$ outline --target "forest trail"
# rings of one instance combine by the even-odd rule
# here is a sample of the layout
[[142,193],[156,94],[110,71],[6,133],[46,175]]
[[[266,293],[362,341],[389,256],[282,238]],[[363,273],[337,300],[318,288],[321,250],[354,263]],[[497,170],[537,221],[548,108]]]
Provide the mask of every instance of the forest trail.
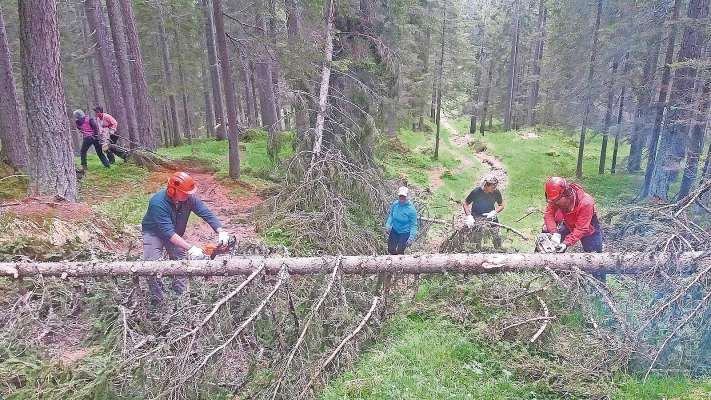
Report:
[[[508,183],[508,173],[503,163],[497,158],[483,151],[478,153],[474,151],[473,154],[482,164],[488,166],[488,171],[484,174],[492,174],[497,177],[499,182],[498,186],[500,190],[506,188]],[[450,141],[455,146],[462,149],[470,150],[470,144],[476,139],[469,133],[462,134],[451,124],[447,118],[441,118],[442,126],[450,132]],[[465,157],[461,159],[462,165],[459,169],[470,167],[472,163],[471,159]]]

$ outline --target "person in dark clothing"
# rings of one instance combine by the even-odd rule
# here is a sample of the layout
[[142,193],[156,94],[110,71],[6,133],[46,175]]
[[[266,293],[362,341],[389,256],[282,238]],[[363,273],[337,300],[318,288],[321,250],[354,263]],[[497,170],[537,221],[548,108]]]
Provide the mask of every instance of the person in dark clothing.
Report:
[[[213,230],[218,234],[218,245],[227,245],[230,236],[223,228],[219,220],[195,194],[197,187],[192,177],[184,172],[175,172],[169,180],[167,188],[158,192],[151,197],[147,211],[142,220],[143,256],[144,261],[153,261],[161,258],[163,250],[167,251],[169,259],[174,260],[183,259],[187,257],[193,259],[201,259],[205,257],[202,249],[187,242],[183,237],[185,233],[190,214],[195,213],[208,223]],[[163,283],[155,277],[149,277],[148,282],[151,295],[156,302],[161,302],[163,298]],[[186,281],[180,277],[173,280],[172,287],[176,293],[180,294],[186,289]]]
[[103,153],[99,139],[100,128],[94,119],[86,116],[82,110],[75,110],[73,114],[75,121],[76,128],[82,133],[83,140],[80,152],[81,165],[83,170],[87,170],[87,152],[89,148],[93,146],[101,162],[106,168],[110,168],[110,162]]
[[[474,227],[476,219],[484,219],[498,223],[498,214],[504,210],[506,206],[500,191],[498,189],[498,179],[492,175],[483,178],[480,186],[471,191],[464,201],[462,206],[465,216],[465,224],[470,228]],[[501,238],[497,229],[493,230],[493,243],[495,248],[501,248]]]

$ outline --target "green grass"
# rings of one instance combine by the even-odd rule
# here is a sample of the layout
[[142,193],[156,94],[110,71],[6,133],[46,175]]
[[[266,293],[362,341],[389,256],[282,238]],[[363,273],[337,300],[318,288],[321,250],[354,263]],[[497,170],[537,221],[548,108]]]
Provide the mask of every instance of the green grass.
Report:
[[415,314],[407,317],[398,317],[388,323],[383,330],[384,339],[362,356],[353,369],[331,382],[320,396],[323,400],[342,399],[536,399],[551,398],[541,386],[516,380],[513,375],[497,357],[494,349],[470,339],[461,327],[442,319],[425,319]]
[[684,377],[670,377],[650,376],[645,383],[641,378],[626,377],[620,382],[618,391],[612,398],[616,400],[636,400],[640,399],[655,400],[673,399],[686,400],[699,400],[711,398],[711,379],[703,380],[694,380]]

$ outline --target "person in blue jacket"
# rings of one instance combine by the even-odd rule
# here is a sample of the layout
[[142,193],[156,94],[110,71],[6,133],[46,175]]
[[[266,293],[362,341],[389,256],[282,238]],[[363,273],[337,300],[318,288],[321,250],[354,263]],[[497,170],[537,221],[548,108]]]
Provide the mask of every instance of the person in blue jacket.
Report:
[[391,204],[389,215],[385,227],[389,235],[388,240],[388,253],[392,255],[400,255],[404,254],[405,248],[410,246],[413,242],[417,233],[417,212],[414,206],[408,199],[408,188],[403,186],[398,189],[398,199]]

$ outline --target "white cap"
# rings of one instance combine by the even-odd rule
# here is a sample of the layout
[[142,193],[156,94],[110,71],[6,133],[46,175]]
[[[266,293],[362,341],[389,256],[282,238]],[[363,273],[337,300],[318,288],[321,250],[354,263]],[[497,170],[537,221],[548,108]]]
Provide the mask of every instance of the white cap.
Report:
[[400,186],[398,190],[398,196],[408,196],[409,190],[407,187],[403,186]]

